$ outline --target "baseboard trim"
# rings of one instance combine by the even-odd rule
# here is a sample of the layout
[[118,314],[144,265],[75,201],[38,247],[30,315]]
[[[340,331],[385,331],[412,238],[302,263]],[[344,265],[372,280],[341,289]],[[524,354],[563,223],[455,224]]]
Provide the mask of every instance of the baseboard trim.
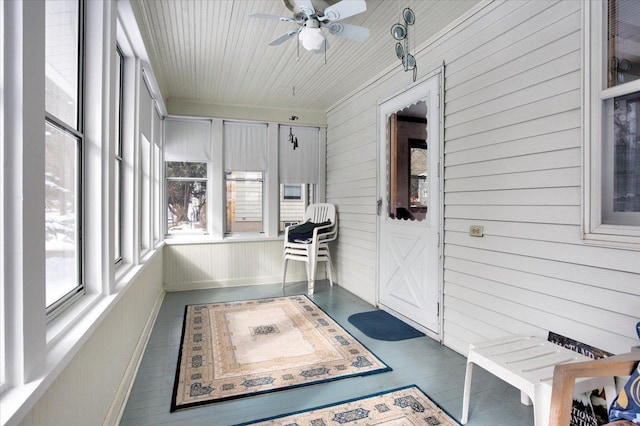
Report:
[[[241,286],[273,284],[282,282],[282,276],[265,276],[263,277],[256,277],[212,280],[185,282],[164,283],[164,287],[165,291],[170,292],[192,290],[199,290],[221,288]],[[288,274],[286,282],[290,283],[302,281],[307,281],[306,274]],[[323,273],[318,273],[316,280],[320,280],[325,278]]]
[[126,403],[129,397],[146,347],[152,330],[164,299],[166,292],[162,291],[157,298],[133,353],[116,393],[103,422],[103,426],[108,426],[120,424],[126,405]]

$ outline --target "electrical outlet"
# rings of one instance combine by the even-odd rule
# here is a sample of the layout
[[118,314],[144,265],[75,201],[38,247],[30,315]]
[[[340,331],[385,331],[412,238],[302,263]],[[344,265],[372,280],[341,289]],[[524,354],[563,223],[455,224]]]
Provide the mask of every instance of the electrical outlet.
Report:
[[483,226],[477,225],[471,225],[469,229],[469,235],[475,237],[482,237],[483,235]]

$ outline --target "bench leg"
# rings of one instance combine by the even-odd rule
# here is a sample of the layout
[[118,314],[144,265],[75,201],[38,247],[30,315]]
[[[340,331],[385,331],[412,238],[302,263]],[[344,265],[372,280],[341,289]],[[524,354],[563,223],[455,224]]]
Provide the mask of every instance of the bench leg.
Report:
[[465,381],[463,395],[463,402],[462,411],[461,424],[465,425],[468,421],[469,411],[470,393],[472,377],[473,369],[473,363],[468,361],[466,366]]
[[533,398],[534,412],[534,426],[549,426],[550,415],[551,395],[552,389],[550,385],[546,384],[541,384],[535,387]]

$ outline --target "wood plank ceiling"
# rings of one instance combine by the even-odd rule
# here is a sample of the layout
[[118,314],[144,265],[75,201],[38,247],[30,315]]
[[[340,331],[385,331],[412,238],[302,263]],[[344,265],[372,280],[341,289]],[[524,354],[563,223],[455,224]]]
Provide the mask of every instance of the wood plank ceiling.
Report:
[[409,29],[412,50],[419,46],[478,2],[478,0],[367,0],[367,12],[343,20],[344,22],[370,28],[370,38],[363,43],[328,35],[330,45],[324,62],[324,55],[311,53],[300,47],[297,61],[297,37],[277,46],[268,46],[268,42],[289,30],[296,28],[296,23],[250,18],[249,13],[263,13],[281,16],[293,16],[282,0],[131,0],[136,14],[156,78],[165,101],[176,100],[219,105],[252,106],[325,111],[349,93],[391,66],[402,67],[394,52],[395,43],[390,32],[391,26],[401,20],[401,11],[408,6],[416,12],[416,24]]

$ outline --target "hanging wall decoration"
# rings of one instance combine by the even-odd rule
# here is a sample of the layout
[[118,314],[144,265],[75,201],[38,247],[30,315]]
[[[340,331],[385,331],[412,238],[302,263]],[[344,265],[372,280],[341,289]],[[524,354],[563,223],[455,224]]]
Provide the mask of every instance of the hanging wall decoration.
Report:
[[417,72],[417,65],[415,57],[410,53],[409,38],[409,27],[415,24],[415,14],[411,8],[405,8],[402,13],[404,24],[400,23],[394,24],[391,29],[391,33],[393,37],[397,42],[395,48],[395,52],[397,56],[402,62],[405,72],[412,70],[413,72],[413,81],[416,82]]
[[292,133],[292,129],[290,126],[289,140],[290,144],[291,142],[293,146],[293,150],[295,150],[298,146],[298,140],[296,136]]

